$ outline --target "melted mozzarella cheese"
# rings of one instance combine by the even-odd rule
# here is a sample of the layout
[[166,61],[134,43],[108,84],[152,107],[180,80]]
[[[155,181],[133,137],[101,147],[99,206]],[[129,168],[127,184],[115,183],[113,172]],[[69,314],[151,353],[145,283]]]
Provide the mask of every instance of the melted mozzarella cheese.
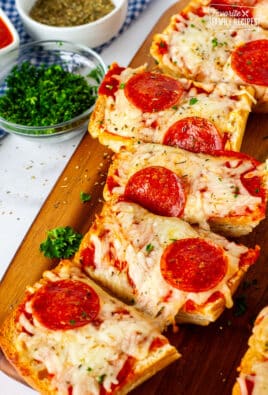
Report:
[[[107,97],[105,108],[105,115],[102,127],[111,133],[124,137],[140,139],[143,141],[162,143],[167,129],[180,119],[193,116],[206,118],[214,124],[222,135],[226,133],[230,135],[231,149],[238,150],[236,133],[237,127],[238,115],[238,111],[249,112],[251,99],[246,91],[235,85],[218,84],[215,86],[210,87],[203,86],[204,92],[200,93],[198,90],[198,84],[194,84],[182,79],[180,81],[185,90],[177,106],[162,111],[151,113],[146,113],[132,104],[125,96],[124,89],[120,89],[116,92],[115,97]],[[138,72],[144,72],[145,66],[138,69],[125,69],[119,77],[120,83],[123,86],[129,78]],[[196,102],[193,106],[190,101],[191,98],[195,98]],[[243,130],[243,125],[239,125]]]
[[[94,270],[90,267],[86,268],[90,274],[110,288],[117,291],[121,296],[135,300],[135,306],[156,319],[162,329],[174,322],[176,315],[188,299],[190,299],[201,306],[214,292],[219,291],[224,295],[227,308],[232,306],[232,297],[228,282],[238,272],[240,256],[248,250],[245,246],[237,245],[220,236],[207,231],[194,229],[187,223],[177,218],[172,218],[157,216],[137,205],[131,203],[121,202],[113,205],[105,204],[103,213],[97,221],[97,226],[92,227],[87,236],[87,242],[98,250],[94,257],[95,266]],[[165,248],[175,240],[200,237],[222,247],[228,263],[228,268],[225,276],[214,288],[206,292],[185,292],[173,287],[165,281],[161,273],[160,265],[161,257]],[[127,263],[126,269],[121,270],[114,267],[109,252],[112,246],[113,258]]]
[[[93,287],[101,298],[99,315],[100,325],[88,324],[79,328],[68,330],[50,330],[38,322],[34,316],[32,323],[27,317],[32,314],[31,300],[25,306],[27,314],[22,313],[19,318],[19,324],[23,329],[18,338],[18,348],[24,353],[26,349],[31,358],[42,363],[50,374],[53,375],[52,384],[62,395],[69,395],[68,388],[72,386],[74,395],[88,394],[93,395],[100,395],[100,386],[98,380],[103,377],[102,385],[108,392],[113,384],[118,384],[117,377],[129,355],[141,361],[149,355],[149,348],[154,338],[159,335],[154,324],[145,320],[135,311],[107,295],[93,284],[81,271],[78,267],[63,266],[58,274],[47,271],[44,276],[49,281],[55,281],[66,278],[83,281]],[[120,309],[129,310],[129,314],[119,314]],[[29,289],[33,292],[41,286],[38,285]]]
[[[268,391],[268,349],[267,345],[268,339],[268,306],[264,307],[256,318],[254,326],[252,335],[249,340],[250,354],[249,358],[246,353],[244,362],[242,360],[242,372],[237,380],[239,384],[242,395],[247,395],[248,393],[246,383],[246,379],[252,381],[253,385],[252,395],[267,395]],[[249,370],[249,365],[251,374],[249,375],[243,372],[243,363],[247,368],[247,373]]]
[[[124,150],[119,153],[111,166],[109,175],[111,175],[119,185],[113,188],[112,194],[105,187],[104,196],[106,200],[110,200],[112,196],[123,195],[125,187],[130,177],[138,171],[149,166],[162,166],[167,168],[179,175],[186,184],[186,202],[182,218],[188,222],[193,223],[198,223],[204,226],[210,218],[223,218],[234,215],[247,217],[249,211],[254,212],[259,216],[259,206],[261,203],[261,198],[250,194],[243,185],[240,178],[242,174],[250,170],[252,167],[251,161],[245,160],[241,163],[241,159],[234,159],[223,157],[214,157],[202,154],[195,154],[176,148],[146,143],[148,144],[134,144],[133,149]],[[263,167],[255,173],[262,176],[263,171]],[[231,167],[225,165],[226,162],[231,162]],[[245,217],[245,228],[247,226]],[[252,221],[249,215],[250,224]]]
[[257,362],[253,364],[252,369],[256,375],[254,378],[254,386],[253,390],[252,395],[267,395],[268,391],[268,361],[264,361],[266,362]]
[[169,50],[167,54],[164,54],[161,60],[164,65],[179,75],[183,75],[200,81],[229,82],[229,80],[223,73],[223,69],[232,51],[238,46],[246,42],[262,38],[268,38],[267,33],[259,27],[257,28],[251,25],[245,25],[243,20],[230,17],[220,13],[211,7],[202,7],[207,14],[201,17],[191,12],[187,13],[187,19],[180,15],[174,15],[171,23],[164,33],[157,36],[157,41],[164,40],[168,45]]
[[254,326],[253,331],[253,335],[250,339],[249,341],[249,345],[254,348],[257,352],[261,354],[267,359],[268,359],[268,349],[267,345],[268,339],[268,307],[266,307],[260,312],[256,320],[256,324]]

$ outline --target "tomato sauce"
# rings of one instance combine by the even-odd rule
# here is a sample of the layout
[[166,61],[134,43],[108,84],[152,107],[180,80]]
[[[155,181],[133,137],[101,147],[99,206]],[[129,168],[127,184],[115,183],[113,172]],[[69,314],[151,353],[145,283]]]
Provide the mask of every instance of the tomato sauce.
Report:
[[1,17],[0,19],[0,48],[3,48],[7,46],[12,43],[13,39],[13,37],[8,27],[5,23]]

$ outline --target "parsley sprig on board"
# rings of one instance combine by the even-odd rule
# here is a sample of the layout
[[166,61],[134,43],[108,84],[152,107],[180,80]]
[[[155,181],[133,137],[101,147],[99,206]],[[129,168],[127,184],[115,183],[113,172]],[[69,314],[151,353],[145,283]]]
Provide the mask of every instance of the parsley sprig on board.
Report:
[[44,66],[46,65],[37,66],[33,65],[29,61],[25,61],[20,65],[13,68],[6,80],[7,86],[7,91],[0,99],[0,115],[7,120],[14,123],[29,126],[48,126],[57,124],[71,119],[81,114],[93,105],[97,96],[97,87],[101,78],[100,73],[97,69],[92,71],[88,76],[96,81],[96,85],[89,85],[87,81],[83,76],[64,70],[62,66],[58,65]]
[[74,231],[69,225],[65,227],[60,227],[52,229],[47,232],[47,239],[40,244],[40,250],[46,257],[51,258],[69,258],[75,254],[78,249],[82,239],[82,235]]

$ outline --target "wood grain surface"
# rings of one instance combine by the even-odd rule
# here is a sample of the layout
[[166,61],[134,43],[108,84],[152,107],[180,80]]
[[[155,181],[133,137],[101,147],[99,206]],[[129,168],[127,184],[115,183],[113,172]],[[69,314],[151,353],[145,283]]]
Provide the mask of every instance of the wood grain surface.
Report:
[[[261,254],[257,264],[251,267],[235,296],[235,304],[233,308],[225,311],[217,322],[206,327],[183,325],[176,334],[170,330],[167,335],[173,345],[177,347],[182,354],[182,358],[159,373],[131,393],[135,395],[230,395],[237,374],[236,369],[247,347],[247,341],[252,329],[252,323],[261,308],[268,304],[268,220],[264,220],[249,236],[238,239],[248,246],[261,245]],[[15,255],[0,285],[0,324],[10,311],[22,298],[26,285],[33,283],[40,278],[43,271],[51,268],[57,263],[43,257],[39,251],[39,244],[44,240],[47,230],[59,226],[69,225],[85,234],[102,205],[102,191],[111,157],[111,152],[86,134],[48,197]],[[268,115],[260,114],[250,114],[241,151],[249,154],[263,162],[268,156]],[[162,16],[131,61],[130,66],[135,67],[147,62],[153,68],[154,62],[148,53],[153,34],[162,31],[169,21],[170,16],[186,5],[188,1],[182,1],[169,8]],[[0,369],[13,378],[20,380],[16,373],[0,352]],[[93,199],[85,204],[80,201],[80,191],[91,193]],[[237,307],[241,301],[247,308],[241,316]]]

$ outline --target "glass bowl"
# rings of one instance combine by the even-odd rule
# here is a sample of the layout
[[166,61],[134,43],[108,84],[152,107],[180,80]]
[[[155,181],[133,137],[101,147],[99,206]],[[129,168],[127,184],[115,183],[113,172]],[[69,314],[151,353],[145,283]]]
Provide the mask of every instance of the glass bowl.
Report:
[[[30,62],[30,64],[38,67],[43,66],[48,67],[54,65],[60,65],[64,70],[84,77],[89,85],[93,86],[96,97],[98,87],[107,69],[101,57],[94,51],[85,46],[65,41],[58,41],[48,40],[46,41],[38,41],[23,45],[9,52],[2,61],[0,72],[0,97],[6,94],[8,89],[7,82],[7,78],[15,66],[19,66],[24,62]],[[9,133],[33,139],[47,141],[61,141],[69,139],[86,130],[90,114],[94,108],[95,102],[82,113],[67,121],[47,126],[29,126],[13,123],[0,116],[0,128]],[[93,70],[98,72],[94,72],[94,78],[90,75]]]

